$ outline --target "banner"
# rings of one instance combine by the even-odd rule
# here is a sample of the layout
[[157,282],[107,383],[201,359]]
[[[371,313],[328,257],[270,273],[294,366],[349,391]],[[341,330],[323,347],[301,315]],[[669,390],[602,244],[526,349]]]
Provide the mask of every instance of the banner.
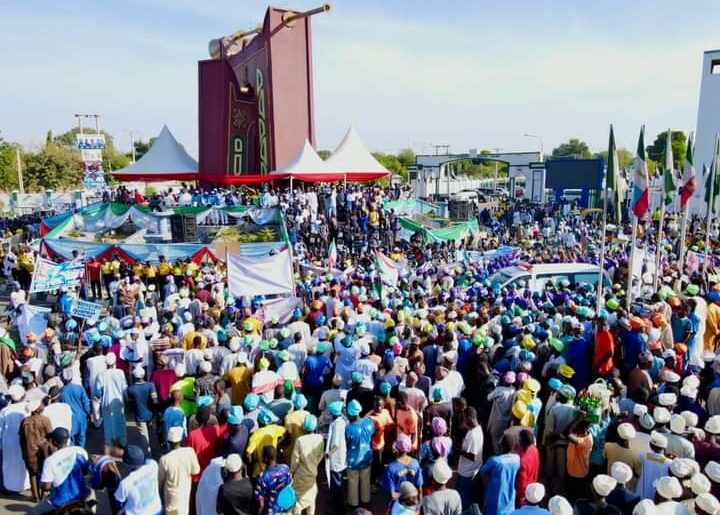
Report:
[[101,304],[94,303],[78,299],[75,303],[72,309],[71,315],[79,318],[97,320],[100,318],[103,307]]
[[288,324],[292,319],[293,310],[302,306],[302,302],[300,298],[293,296],[291,297],[287,297],[268,299],[263,302],[263,312],[264,320],[266,323],[271,320],[276,315],[280,324]]
[[85,267],[82,262],[73,261],[58,263],[39,257],[36,261],[29,293],[48,291],[60,289],[64,287],[78,286],[81,282],[84,276]]
[[392,286],[396,286],[399,278],[399,265],[394,261],[381,252],[378,251],[375,256],[375,268],[383,283]]
[[102,151],[105,147],[105,139],[103,134],[76,134],[76,148],[80,151],[84,174],[83,184],[86,189],[94,189],[98,190],[105,187],[104,171],[102,164]]
[[46,329],[48,321],[48,316],[51,310],[49,308],[36,306],[24,303],[21,307],[21,314],[17,318],[18,331],[21,342],[26,342],[26,334],[33,333],[38,336]]
[[287,249],[272,255],[257,257],[253,257],[238,255],[229,255],[227,264],[228,284],[231,294],[236,297],[252,297],[260,295],[291,294],[294,290],[293,277],[290,253]]

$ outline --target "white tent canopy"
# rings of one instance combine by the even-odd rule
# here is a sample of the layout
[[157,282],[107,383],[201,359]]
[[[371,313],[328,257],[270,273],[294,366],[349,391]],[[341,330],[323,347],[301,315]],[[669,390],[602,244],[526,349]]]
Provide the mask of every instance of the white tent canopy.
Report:
[[378,173],[391,174],[388,170],[375,159],[365,146],[361,140],[355,129],[351,126],[346,133],[342,141],[325,163],[328,169],[338,173],[351,175],[355,173]]
[[270,173],[273,174],[289,174],[293,175],[313,173],[325,173],[330,171],[325,161],[323,161],[306,138],[303,146],[296,156],[287,164],[283,167]]
[[136,162],[112,174],[117,178],[124,181],[161,181],[184,180],[194,180],[198,172],[198,162],[190,156],[185,149],[174,137],[165,124],[156,140],[147,152]]

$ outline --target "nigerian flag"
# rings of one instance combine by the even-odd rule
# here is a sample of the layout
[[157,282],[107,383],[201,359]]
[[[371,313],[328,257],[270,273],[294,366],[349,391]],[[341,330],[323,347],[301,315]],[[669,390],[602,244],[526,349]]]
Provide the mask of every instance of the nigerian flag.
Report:
[[668,129],[667,133],[665,155],[665,160],[663,176],[663,190],[664,204],[667,206],[671,204],[673,200],[673,197],[676,191],[676,186],[673,173],[674,163],[672,148],[672,133],[670,129]]
[[709,172],[707,166],[703,165],[705,180],[705,194],[704,199],[708,207],[708,214],[710,215],[718,212],[718,198],[720,195],[720,176],[717,169],[718,154],[720,154],[720,137],[716,138],[715,149]]
[[622,219],[621,209],[622,205],[622,200],[624,196],[623,186],[620,180],[620,176],[617,151],[615,142],[613,126],[611,124],[610,130],[606,177],[606,190],[605,194],[608,194],[607,190],[610,189],[613,206],[614,219],[617,224],[621,223]]
[[379,251],[377,251],[375,257],[375,268],[378,275],[382,282],[382,283],[387,284],[392,286],[396,286],[399,278],[399,267],[394,261]]
[[328,250],[328,268],[335,268],[337,261],[337,250],[335,240],[333,239],[330,244]]

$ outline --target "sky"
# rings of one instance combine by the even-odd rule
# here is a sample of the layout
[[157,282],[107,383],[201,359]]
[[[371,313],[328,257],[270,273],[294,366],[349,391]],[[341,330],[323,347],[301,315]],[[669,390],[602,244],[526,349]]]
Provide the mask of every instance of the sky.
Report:
[[[640,125],[646,124],[649,137],[668,129],[695,130],[703,50],[720,48],[720,1],[696,0],[686,3],[664,0],[607,0],[603,2],[573,2],[566,0],[508,0],[503,2],[479,0],[335,0],[331,12],[313,18],[313,53],[317,149],[334,149],[351,123],[370,149],[388,153],[411,147],[418,153],[431,153],[433,145],[450,145],[450,151],[464,152],[471,148],[511,151],[538,150],[541,141],[523,134],[540,135],[546,152],[573,136],[588,142],[592,150],[606,150],[609,124],[614,123],[618,145],[634,149]],[[267,3],[251,0],[0,0],[0,137],[32,146],[43,142],[48,128],[60,133],[74,126],[74,113],[100,113],[102,127],[114,135],[119,149],[130,149],[130,130],[143,139],[156,136],[165,123],[190,153],[197,157],[197,61],[207,58],[207,41],[240,29],[249,29],[262,21]],[[275,6],[303,10],[319,6],[320,0],[295,0]]]

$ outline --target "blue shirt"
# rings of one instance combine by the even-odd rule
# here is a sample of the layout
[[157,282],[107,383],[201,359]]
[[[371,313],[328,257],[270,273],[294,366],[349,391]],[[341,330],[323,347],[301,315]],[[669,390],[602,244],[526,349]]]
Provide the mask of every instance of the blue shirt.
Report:
[[624,361],[625,369],[628,370],[635,368],[638,363],[638,358],[639,354],[646,351],[646,344],[640,332],[624,329],[620,333],[620,339],[625,351],[624,356]]
[[543,508],[536,506],[531,506],[525,505],[511,512],[511,515],[549,515],[549,511]]
[[79,447],[66,447],[55,452],[46,459],[41,476],[41,483],[51,483],[53,487],[48,500],[53,506],[60,507],[70,502],[84,498],[86,490],[84,475],[89,469],[89,462],[85,451]]
[[90,413],[90,404],[89,399],[83,387],[77,384],[69,383],[61,388],[60,401],[69,405],[72,412],[72,421],[73,429],[77,428],[86,427],[87,423],[87,417]]
[[419,464],[416,459],[411,459],[410,463],[404,464],[396,460],[389,464],[385,470],[383,481],[383,488],[390,494],[399,493],[400,484],[404,481],[408,481],[413,484],[416,488],[420,489],[423,484],[423,475]]
[[306,358],[305,367],[306,376],[304,382],[306,385],[319,386],[323,384],[323,379],[325,371],[329,369],[331,366],[330,360],[323,354],[312,354]]
[[153,413],[151,409],[151,394],[156,391],[153,383],[145,382],[137,384],[138,383],[132,385],[127,388],[127,395],[134,405],[134,411],[137,422],[147,422],[151,421],[153,417]]
[[487,483],[483,513],[499,515],[508,515],[513,512],[514,508],[516,491],[515,488],[516,477],[520,467],[520,459],[518,454],[511,453],[491,457],[480,469],[480,473],[487,477]]
[[348,468],[352,470],[361,470],[370,466],[372,462],[372,455],[371,442],[374,431],[374,424],[371,419],[365,417],[353,422],[349,422],[346,427],[345,433],[347,450],[346,456]]

